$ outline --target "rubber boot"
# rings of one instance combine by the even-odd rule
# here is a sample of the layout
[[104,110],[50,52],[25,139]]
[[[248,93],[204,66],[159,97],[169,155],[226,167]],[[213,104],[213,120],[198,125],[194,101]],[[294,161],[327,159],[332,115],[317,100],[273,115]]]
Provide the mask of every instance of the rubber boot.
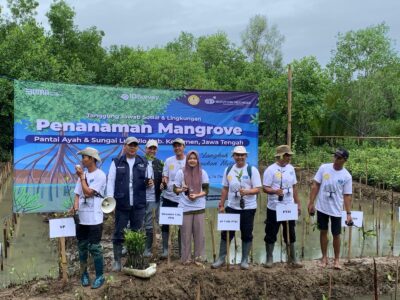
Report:
[[146,230],[146,242],[145,246],[144,257],[146,257],[148,258],[152,256],[152,252],[153,238],[153,231],[151,230]]
[[211,265],[212,270],[213,269],[217,269],[225,265],[225,261],[227,252],[227,244],[225,240],[221,239],[220,243],[220,247],[219,256],[216,262]]
[[268,268],[272,268],[273,266],[273,258],[274,244],[270,244],[266,243],[266,262],[265,267]]
[[102,248],[100,244],[93,244],[88,247],[93,258],[95,268],[96,276],[96,277],[91,287],[92,289],[96,289],[102,286],[105,280],[103,273],[104,265],[103,253]]
[[120,272],[121,270],[121,266],[122,248],[122,244],[113,244],[114,260],[113,264],[112,271],[116,272]]
[[249,269],[249,265],[248,261],[250,249],[251,249],[252,244],[251,240],[250,242],[243,242],[242,240],[242,258],[241,263],[240,265],[241,269],[247,270]]
[[290,245],[290,263],[291,267],[296,268],[301,268],[304,266],[299,262],[298,261],[296,255],[295,244],[293,243],[291,244]]
[[161,257],[162,259],[166,259],[168,256],[168,244],[169,232],[162,232],[162,245],[163,251]]
[[88,241],[78,241],[79,258],[80,264],[80,266],[81,284],[85,287],[90,285],[90,280],[89,275],[87,271],[88,250],[88,245],[89,245]]

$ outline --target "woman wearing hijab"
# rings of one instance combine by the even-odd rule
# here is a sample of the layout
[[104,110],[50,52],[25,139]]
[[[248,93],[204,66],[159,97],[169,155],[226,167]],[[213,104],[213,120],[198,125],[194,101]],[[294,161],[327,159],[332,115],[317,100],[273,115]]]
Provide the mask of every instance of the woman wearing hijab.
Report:
[[204,226],[206,198],[209,188],[209,180],[208,175],[205,170],[201,168],[198,152],[192,150],[188,152],[185,167],[177,172],[175,179],[174,192],[180,195],[180,201],[178,207],[183,208],[183,223],[181,227],[181,262],[188,265],[191,261],[191,251],[192,235],[194,240],[194,259],[200,261],[205,261],[205,241]]

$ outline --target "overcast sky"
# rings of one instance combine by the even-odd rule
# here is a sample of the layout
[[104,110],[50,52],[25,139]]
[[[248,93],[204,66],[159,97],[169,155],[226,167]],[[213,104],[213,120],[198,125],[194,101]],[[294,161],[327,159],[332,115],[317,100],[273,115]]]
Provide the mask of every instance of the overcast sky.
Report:
[[[103,46],[117,45],[140,46],[145,48],[157,46],[163,46],[168,42],[179,36],[181,31],[190,32],[196,36],[207,35],[222,31],[226,32],[230,40],[237,45],[241,45],[240,36],[248,23],[250,18],[257,14],[265,15],[270,23],[277,25],[278,29],[285,37],[283,48],[284,62],[288,63],[294,59],[299,59],[305,56],[314,55],[324,67],[331,57],[331,50],[335,48],[337,34],[359,29],[385,22],[390,28],[389,37],[395,41],[394,47],[399,53],[400,33],[400,0],[241,0],[66,0],[75,9],[76,15],[75,24],[81,29],[95,26],[105,32]],[[38,19],[48,29],[45,13],[49,10],[51,0],[40,0]],[[6,0],[0,0],[0,5],[6,7]]]

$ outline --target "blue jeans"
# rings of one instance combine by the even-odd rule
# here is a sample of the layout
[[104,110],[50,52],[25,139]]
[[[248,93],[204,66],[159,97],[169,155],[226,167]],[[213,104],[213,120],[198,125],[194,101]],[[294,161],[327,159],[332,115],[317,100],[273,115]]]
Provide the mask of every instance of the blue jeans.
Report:
[[129,229],[134,231],[138,231],[143,225],[144,218],[145,214],[145,208],[139,209],[135,209],[132,205],[129,211],[116,210],[115,215],[115,229],[113,237],[113,244],[122,244],[124,240],[124,230],[127,226],[129,221],[130,225]]

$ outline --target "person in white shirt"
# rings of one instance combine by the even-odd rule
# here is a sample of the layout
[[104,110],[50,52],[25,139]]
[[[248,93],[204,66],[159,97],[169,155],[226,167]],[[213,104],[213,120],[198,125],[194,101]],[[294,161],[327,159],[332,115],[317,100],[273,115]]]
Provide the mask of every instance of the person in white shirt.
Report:
[[[248,165],[246,161],[248,153],[244,146],[236,146],[232,152],[235,163],[225,169],[222,184],[221,198],[219,204],[219,213],[229,213],[240,214],[240,227],[242,243],[242,252],[241,269],[249,269],[248,256],[251,248],[253,237],[254,218],[257,206],[257,196],[262,185],[259,172],[256,167]],[[219,268],[224,265],[227,251],[226,244],[226,232],[221,230],[221,236],[219,257],[216,262],[212,264],[212,268]],[[231,241],[235,233],[234,231],[229,231],[229,241]],[[226,209],[224,208],[226,199],[228,201]]]
[[114,158],[110,166],[107,181],[107,196],[114,197],[116,201],[115,218],[115,228],[113,238],[113,244],[114,260],[112,270],[117,272],[121,270],[122,243],[124,242],[124,231],[129,222],[129,230],[138,231],[143,225],[146,207],[146,186],[145,177],[147,166],[147,160],[143,157],[137,154],[139,141],[134,137],[127,137],[124,143],[124,153],[121,157]]
[[187,153],[187,157],[185,167],[177,172],[175,177],[174,192],[181,197],[178,207],[183,208],[183,223],[181,227],[181,261],[183,264],[187,264],[191,263],[191,253],[192,235],[194,240],[194,259],[201,262],[205,261],[205,241],[204,226],[206,199],[209,188],[209,179],[205,170],[201,168],[198,152],[192,150]]
[[153,210],[155,210],[155,218],[157,223],[158,221],[159,210],[161,191],[162,174],[163,166],[163,162],[156,158],[157,151],[158,145],[157,141],[150,139],[146,144],[145,155],[148,162],[146,173],[146,209],[144,225],[146,233],[146,243],[144,255],[146,257],[151,257],[152,253],[151,251],[153,243]]
[[[298,207],[299,215],[301,212],[301,205],[296,185],[297,181],[294,167],[290,164],[293,153],[288,145],[281,145],[276,148],[275,158],[276,162],[268,167],[264,172],[263,179],[263,190],[267,195],[268,200],[267,209],[267,214],[265,224],[265,241],[267,257],[265,266],[270,269],[273,265],[273,255],[274,245],[277,239],[279,228],[282,224],[284,240],[287,246],[288,252],[288,262],[294,267],[303,267],[297,260],[295,249],[296,236],[295,233],[295,220],[278,222],[276,210],[278,205],[296,203]],[[287,240],[288,236],[287,230],[289,227],[289,241]]]
[[[184,167],[186,163],[186,157],[184,152],[185,146],[184,140],[180,138],[176,138],[172,143],[173,148],[175,155],[166,159],[163,169],[163,187],[166,186],[166,188],[163,192],[162,199],[162,207],[178,207],[180,199],[180,196],[175,194],[173,190],[173,187],[175,183],[175,177],[178,171]],[[169,225],[161,225],[162,237],[162,244],[163,250],[161,258],[168,258],[168,247],[169,229]],[[181,253],[180,232],[178,235],[179,253]]]
[[[328,240],[328,235],[327,237],[329,218],[331,222],[331,231],[333,236],[334,260],[334,269],[341,269],[339,258],[340,256],[340,246],[341,220],[343,204],[347,214],[345,223],[351,226],[352,222],[351,212],[352,180],[352,176],[344,166],[349,157],[349,152],[343,148],[338,148],[334,153],[334,158],[333,163],[323,164],[320,166],[314,178],[308,205],[308,210],[310,215],[314,215],[317,210],[317,222],[320,233],[320,243],[322,255],[321,264],[325,268],[328,264],[327,252]],[[316,206],[313,205],[316,198],[318,198]]]
[[102,234],[103,213],[101,209],[101,205],[106,184],[106,176],[104,172],[97,168],[97,162],[101,163],[98,151],[90,146],[76,153],[82,156],[82,166],[88,169],[85,172],[78,164],[76,167],[76,173],[79,178],[74,190],[75,196],[73,210],[77,211],[79,216],[79,222],[76,226],[76,234],[78,241],[78,246],[81,276],[81,282],[82,286],[90,286],[90,281],[88,271],[87,272],[88,256],[89,251],[93,259],[96,276],[91,288],[98,288],[103,285],[105,279],[103,275],[103,251],[100,243]]

